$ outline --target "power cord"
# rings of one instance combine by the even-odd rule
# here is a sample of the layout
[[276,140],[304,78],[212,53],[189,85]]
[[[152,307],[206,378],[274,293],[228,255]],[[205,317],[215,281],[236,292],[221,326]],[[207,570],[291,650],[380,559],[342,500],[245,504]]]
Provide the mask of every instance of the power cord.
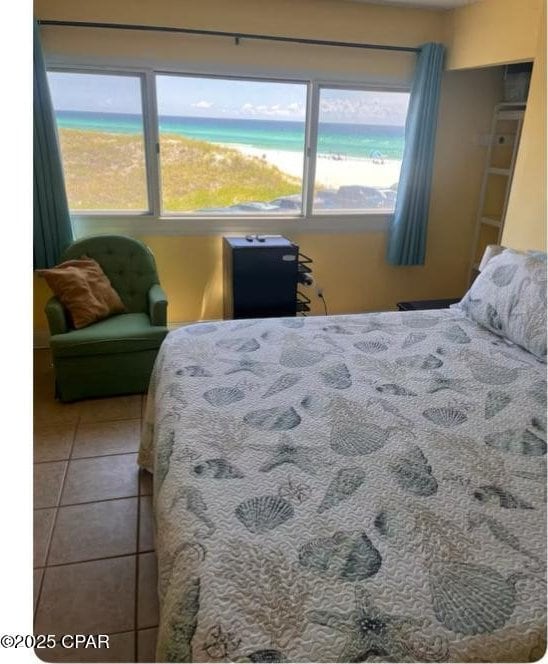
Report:
[[318,293],[318,296],[322,301],[325,313],[325,316],[328,316],[328,310],[326,301],[324,296],[322,291],[322,293]]

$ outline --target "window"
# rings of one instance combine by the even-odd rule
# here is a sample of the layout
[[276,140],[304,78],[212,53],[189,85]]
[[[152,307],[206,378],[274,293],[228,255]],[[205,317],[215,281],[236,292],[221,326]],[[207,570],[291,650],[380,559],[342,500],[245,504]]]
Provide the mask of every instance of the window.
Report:
[[57,119],[69,202],[71,212],[97,214],[112,212],[147,215],[153,218],[190,217],[206,221],[206,217],[292,217],[362,215],[366,213],[388,213],[394,210],[404,144],[404,128],[409,98],[408,92],[345,87],[311,82],[261,80],[168,73],[90,73],[83,71],[49,72],[53,101]]
[[156,77],[159,123],[162,208],[167,213],[232,214],[252,214],[300,212],[301,206],[305,137],[305,116],[307,88],[303,84],[165,75]]
[[409,95],[405,93],[340,89],[323,87],[319,90],[319,111],[313,208],[315,212],[353,212],[367,210],[393,210],[398,186],[404,142],[404,127]]
[[141,86],[141,78],[137,76],[50,72],[48,77],[57,123],[69,207],[73,211],[121,211],[144,212],[148,210]]

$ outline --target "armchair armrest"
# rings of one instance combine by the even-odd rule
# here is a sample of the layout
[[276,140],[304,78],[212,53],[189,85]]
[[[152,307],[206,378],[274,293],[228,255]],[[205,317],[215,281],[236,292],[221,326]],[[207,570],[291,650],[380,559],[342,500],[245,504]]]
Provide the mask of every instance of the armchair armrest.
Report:
[[167,298],[164,291],[159,284],[155,284],[150,289],[148,294],[149,310],[149,315],[152,325],[165,326],[167,325]]
[[63,334],[69,331],[69,329],[64,308],[60,301],[55,297],[51,297],[46,304],[45,310],[51,335]]

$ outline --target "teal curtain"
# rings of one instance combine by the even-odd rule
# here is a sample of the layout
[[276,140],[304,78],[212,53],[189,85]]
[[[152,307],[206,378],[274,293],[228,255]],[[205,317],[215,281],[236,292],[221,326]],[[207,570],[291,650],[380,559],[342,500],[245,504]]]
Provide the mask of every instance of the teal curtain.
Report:
[[34,262],[34,269],[51,267],[59,262],[60,255],[72,240],[72,231],[66,195],[61,161],[57,137],[55,119],[51,101],[41,44],[39,27],[35,21],[34,27],[33,62],[34,66],[33,85],[33,117],[34,125],[33,148],[33,172]]
[[394,265],[424,265],[435,140],[444,53],[443,44],[429,43],[422,46],[419,51],[411,93],[405,131],[405,145],[395,210],[389,229],[387,253],[387,261]]

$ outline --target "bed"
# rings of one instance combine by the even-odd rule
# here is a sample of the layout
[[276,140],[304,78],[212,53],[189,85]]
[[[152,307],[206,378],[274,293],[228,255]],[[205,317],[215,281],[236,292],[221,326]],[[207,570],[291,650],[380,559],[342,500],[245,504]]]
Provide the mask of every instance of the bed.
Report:
[[450,310],[200,323],[169,333],[157,359],[148,398],[138,463],[154,474],[154,510],[161,614],[157,650],[157,661],[323,662],[388,661],[534,661],[544,653],[546,616],[546,365],[530,353],[471,321],[458,310]]

